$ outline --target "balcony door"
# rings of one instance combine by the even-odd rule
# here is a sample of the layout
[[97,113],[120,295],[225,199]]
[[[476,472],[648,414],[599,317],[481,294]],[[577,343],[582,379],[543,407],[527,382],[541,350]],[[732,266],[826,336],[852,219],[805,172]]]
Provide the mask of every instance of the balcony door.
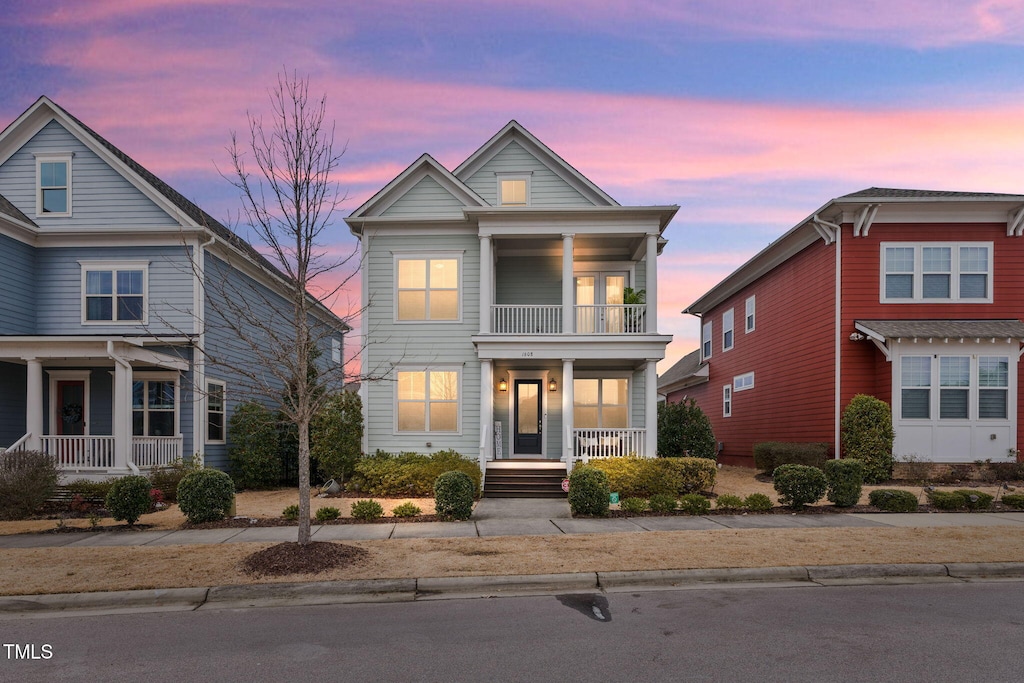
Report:
[[622,307],[629,274],[622,270],[612,272],[584,273],[575,276],[576,306],[576,332],[581,333],[622,333],[624,329],[624,311]]

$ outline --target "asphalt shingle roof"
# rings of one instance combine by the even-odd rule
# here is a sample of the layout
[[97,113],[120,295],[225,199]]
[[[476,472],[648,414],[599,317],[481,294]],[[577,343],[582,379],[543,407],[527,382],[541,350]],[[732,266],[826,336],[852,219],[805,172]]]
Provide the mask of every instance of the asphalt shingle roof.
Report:
[[872,198],[919,198],[923,199],[932,198],[957,198],[968,199],[972,198],[1011,199],[1019,199],[1023,196],[1016,194],[969,192],[950,191],[884,188],[872,187],[845,195],[839,199]]
[[1005,339],[1009,338],[1024,339],[1024,323],[1018,320],[859,320],[855,324],[865,329],[869,330],[886,339],[899,338],[992,338]]
[[35,226],[36,224],[7,199],[2,195],[0,195],[0,212],[25,223]]
[[658,387],[667,386],[692,376],[701,366],[700,353],[700,348],[683,357],[668,370],[659,377],[658,382]]

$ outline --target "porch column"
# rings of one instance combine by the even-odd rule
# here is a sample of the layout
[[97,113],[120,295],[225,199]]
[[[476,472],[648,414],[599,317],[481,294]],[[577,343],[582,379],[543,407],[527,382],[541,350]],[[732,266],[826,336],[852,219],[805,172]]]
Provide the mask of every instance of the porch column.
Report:
[[491,332],[492,283],[493,261],[491,242],[490,236],[480,236],[480,273],[479,290],[480,320],[480,333],[485,334]]
[[[44,420],[43,381],[42,362],[36,358],[28,358],[27,364],[26,413],[26,432],[32,434],[24,446],[30,450],[41,450]],[[50,400],[56,400],[52,396]]]
[[562,437],[563,443],[563,455],[562,460],[566,462],[567,472],[571,472],[574,457],[575,447],[573,435],[574,423],[574,386],[573,381],[574,359],[563,359],[562,382],[562,411],[563,433]]
[[657,441],[657,359],[647,359],[645,367],[645,457],[656,457]]
[[132,444],[132,395],[133,375],[131,366],[123,361],[115,360],[114,370],[113,403],[114,468],[128,468]]
[[657,333],[657,306],[658,302],[657,281],[657,245],[659,235],[655,233],[646,235],[646,300],[647,304],[646,315],[646,333]]
[[493,458],[493,365],[491,360],[485,358],[481,363],[481,370],[480,393],[481,398],[480,419],[480,465],[482,473],[486,468],[486,463]]
[[574,234],[563,234],[562,283],[562,332],[566,334],[575,333],[574,287],[573,268],[573,246]]

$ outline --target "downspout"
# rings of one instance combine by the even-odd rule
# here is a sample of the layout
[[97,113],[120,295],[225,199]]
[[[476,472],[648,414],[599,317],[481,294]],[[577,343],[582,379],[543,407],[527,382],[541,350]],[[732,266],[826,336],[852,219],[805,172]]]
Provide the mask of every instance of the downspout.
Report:
[[[130,373],[131,371],[131,365],[123,358],[115,353],[113,342],[108,340],[107,343],[107,355],[112,360]],[[130,439],[126,451],[126,463],[134,475],[139,475],[140,471],[133,461]],[[115,396],[120,391],[125,391],[126,387],[115,387]],[[128,420],[128,417],[122,416],[121,420]],[[128,404],[131,405],[130,398]]]
[[835,243],[836,247],[835,258],[835,374],[834,443],[835,447],[834,458],[839,460],[841,445],[840,441],[841,409],[841,363],[842,341],[842,221],[840,217],[836,232]]
[[205,250],[217,240],[216,235],[211,233],[210,238],[203,243],[196,242],[197,250],[195,254],[194,313],[195,326],[194,333],[193,381],[194,389],[193,393],[202,397],[202,401],[197,401],[193,398],[194,407],[193,414],[193,455],[200,455],[200,464],[205,466],[205,453],[199,448],[200,444],[205,445],[205,409],[207,405],[205,370]]

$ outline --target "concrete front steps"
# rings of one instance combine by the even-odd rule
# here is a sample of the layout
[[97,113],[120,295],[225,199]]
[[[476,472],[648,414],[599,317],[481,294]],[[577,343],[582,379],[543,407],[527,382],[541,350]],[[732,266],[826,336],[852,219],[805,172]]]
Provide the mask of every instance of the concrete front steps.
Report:
[[562,480],[567,477],[565,465],[559,461],[529,460],[502,460],[487,463],[483,496],[490,498],[565,498],[566,494],[561,487]]

